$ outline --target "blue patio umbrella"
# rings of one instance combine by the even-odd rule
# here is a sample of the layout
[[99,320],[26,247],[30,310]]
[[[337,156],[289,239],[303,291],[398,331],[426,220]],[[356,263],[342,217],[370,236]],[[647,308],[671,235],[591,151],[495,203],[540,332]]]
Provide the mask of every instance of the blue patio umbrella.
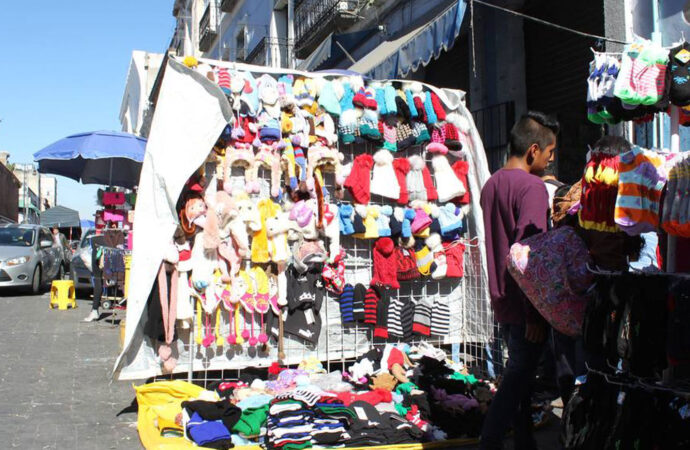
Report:
[[59,175],[71,178],[84,184],[97,184],[132,188],[138,184],[146,145],[146,140],[131,134],[112,131],[97,131],[71,135],[44,148],[33,155],[39,166],[39,172]]

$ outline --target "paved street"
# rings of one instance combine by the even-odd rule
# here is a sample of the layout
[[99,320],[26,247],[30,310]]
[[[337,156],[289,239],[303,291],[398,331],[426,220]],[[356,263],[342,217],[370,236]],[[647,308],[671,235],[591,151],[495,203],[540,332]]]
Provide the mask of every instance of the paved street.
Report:
[[88,314],[90,302],[78,300],[79,309],[60,311],[48,310],[48,293],[41,296],[24,296],[7,292],[0,292],[0,361],[0,448],[44,449],[131,449],[140,447],[136,430],[136,414],[115,415],[132,401],[134,393],[130,383],[110,381],[109,375],[119,348],[119,329],[104,321],[97,323],[84,323],[80,320]]
[[[0,447],[28,449],[127,449],[140,448],[136,427],[136,414],[126,414],[116,417],[118,412],[130,405],[134,394],[131,384],[126,382],[110,382],[110,372],[119,349],[119,328],[104,320],[97,323],[85,323],[81,321],[89,311],[90,301],[78,300],[79,309],[60,311],[48,309],[48,293],[41,296],[26,296],[9,292],[0,292],[0,328],[3,332],[0,346]],[[557,437],[558,426],[555,417],[553,422],[538,433],[540,448],[547,449],[558,448]],[[512,448],[509,438],[506,447]]]

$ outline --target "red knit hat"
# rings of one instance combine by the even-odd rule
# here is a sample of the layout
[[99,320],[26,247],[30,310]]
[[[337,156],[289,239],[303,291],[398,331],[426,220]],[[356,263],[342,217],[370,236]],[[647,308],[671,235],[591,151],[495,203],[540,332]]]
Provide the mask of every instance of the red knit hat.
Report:
[[422,170],[423,181],[425,188],[427,192],[427,201],[432,202],[438,200],[438,194],[435,187],[429,170],[427,166],[425,165]]
[[426,124],[428,121],[428,119],[425,111],[424,102],[422,98],[418,96],[414,96],[414,105],[418,113],[418,119],[421,121]]
[[444,242],[443,245],[446,258],[447,269],[446,274],[446,278],[459,278],[463,277],[463,264],[465,245],[459,241],[452,242]]
[[397,202],[402,205],[406,205],[409,201],[409,195],[407,189],[406,175],[410,170],[410,166],[409,161],[405,158],[398,158],[393,161],[393,165],[400,188],[400,194]]
[[461,196],[454,198],[451,202],[462,205],[469,204],[471,200],[470,192],[468,183],[469,163],[466,161],[458,160],[451,166],[454,172],[458,179],[462,182],[465,187],[465,194]]
[[443,129],[445,137],[445,144],[449,149],[458,150],[462,149],[462,144],[460,140],[459,132],[457,128],[453,123],[448,122],[443,125]]
[[371,284],[398,289],[400,286],[397,279],[397,254],[395,251],[395,246],[393,240],[388,237],[384,237],[377,240],[374,245],[373,254],[373,275]]
[[437,95],[431,90],[431,100],[434,111],[439,121],[444,121],[446,118],[446,114],[445,109],[441,101]]
[[348,190],[356,203],[363,204],[369,203],[370,197],[370,182],[371,170],[373,166],[373,157],[369,154],[359,154],[354,160],[350,174],[345,181],[344,185]]

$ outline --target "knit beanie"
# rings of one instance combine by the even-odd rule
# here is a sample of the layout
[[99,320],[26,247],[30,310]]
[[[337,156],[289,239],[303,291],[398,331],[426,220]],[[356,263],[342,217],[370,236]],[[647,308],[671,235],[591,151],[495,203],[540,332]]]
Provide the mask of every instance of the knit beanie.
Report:
[[409,161],[405,158],[398,158],[393,161],[393,165],[400,190],[400,192],[397,201],[399,204],[404,205],[409,202],[409,198],[407,188],[407,183],[406,178],[408,173],[410,169],[410,165]]
[[404,298],[401,311],[401,322],[403,333],[403,341],[408,342],[412,341],[413,335],[413,330],[415,305],[413,301],[408,298]]
[[418,269],[421,275],[428,276],[431,272],[431,266],[433,262],[433,255],[427,246],[423,246],[415,251],[415,256]]
[[412,121],[412,131],[415,138],[415,144],[420,145],[430,141],[431,138],[428,129],[424,123],[419,121]]
[[339,101],[341,110],[341,114],[349,110],[354,110],[353,99],[355,94],[352,88],[350,83],[345,79],[341,79],[342,92],[342,96]]
[[[436,181],[438,196],[438,201],[444,203],[449,201],[456,197],[463,195],[466,191],[464,186],[455,174],[448,161],[445,155],[441,154],[435,154],[432,159],[432,166],[434,169],[434,174]],[[429,144],[428,148],[435,144]]]
[[441,230],[441,234],[447,235],[457,231],[457,230],[462,228],[462,217],[456,214],[456,209],[455,205],[451,203],[447,203],[447,204],[440,208],[439,221],[440,228]]
[[365,229],[364,239],[374,239],[379,237],[378,230],[378,225],[377,220],[379,216],[380,212],[380,207],[377,205],[371,205],[366,208],[366,215],[364,219],[364,223]]
[[456,176],[461,182],[465,189],[465,193],[457,197],[452,200],[455,204],[466,205],[470,203],[471,199],[468,182],[469,164],[467,161],[459,160],[452,164],[452,168]]
[[382,149],[376,152],[373,157],[374,164],[372,173],[372,177],[370,185],[370,193],[393,199],[398,199],[400,192],[400,188],[397,183],[397,179],[395,171],[393,167],[393,156],[388,150]]
[[433,109],[438,121],[446,121],[446,114],[445,109],[439,97],[432,91],[427,92],[427,96],[429,96]]
[[432,303],[429,297],[419,298],[416,304],[413,319],[413,332],[423,336],[430,336],[431,317]]
[[402,234],[402,223],[404,219],[404,209],[400,207],[396,207],[393,209],[393,213],[390,217],[390,224],[391,236],[395,238]]
[[365,204],[369,203],[370,197],[370,175],[374,162],[372,156],[368,154],[360,154],[354,159],[352,168],[350,174],[347,178],[344,185],[348,190],[356,203]]
[[351,108],[343,111],[339,118],[338,129],[339,136],[343,144],[349,144],[355,142],[355,135],[357,131],[357,116],[355,110]]
[[359,121],[359,134],[364,138],[374,141],[380,141],[381,137],[381,134],[378,128],[378,115],[376,111],[377,110],[365,109]]
[[408,201],[420,200],[425,202],[427,199],[427,191],[425,185],[423,170],[426,168],[425,162],[420,155],[413,155],[408,158],[409,166],[410,167],[406,176],[406,189],[408,193]]
[[240,96],[241,108],[239,113],[243,116],[255,117],[258,113],[260,104],[258,90],[256,81],[250,72],[243,72],[242,75],[245,81],[245,85]]
[[450,316],[450,310],[448,302],[446,298],[442,296],[438,296],[433,304],[433,307],[431,317],[431,323],[430,334],[436,336],[446,336],[449,334]]
[[458,129],[453,123],[447,122],[443,126],[443,134],[445,138],[444,144],[451,150],[461,150],[463,146],[460,140],[460,135]]
[[391,229],[390,224],[393,211],[392,207],[388,205],[382,205],[379,210],[379,214],[377,220],[378,232],[378,236],[383,237],[391,236]]
[[328,113],[332,115],[339,116],[342,112],[340,103],[336,95],[333,83],[332,81],[326,80],[321,87],[321,90],[319,95],[318,104]]
[[371,88],[378,107],[378,111],[380,116],[386,116],[389,112],[388,113],[385,97],[385,92],[383,87],[377,82],[373,82],[370,84],[370,88]]
[[579,213],[579,224],[585,229],[608,232],[618,232],[619,228],[615,222],[615,205],[618,194],[619,170],[620,159],[618,154],[611,154],[596,151],[592,152],[590,160],[586,163],[582,180],[581,207]]
[[[366,232],[366,228],[364,224],[364,217],[366,217],[366,207],[362,205],[355,205],[355,212],[352,217],[353,217],[352,224],[353,222],[354,236],[357,237],[363,237],[364,233]],[[362,208],[364,215],[359,212]]]
[[383,148],[392,152],[398,152],[397,141],[397,131],[395,126],[389,124],[384,120],[380,122],[380,127],[382,130],[383,140],[384,138]]
[[427,120],[427,124],[432,125],[436,124],[439,120],[437,116],[433,105],[431,93],[430,91],[427,91],[425,95],[424,102],[424,108]]
[[344,323],[350,323],[354,322],[353,299],[354,301],[354,287],[350,284],[346,284],[344,287],[339,299],[339,303],[342,321]]
[[414,119],[418,117],[418,113],[415,105],[413,93],[410,86],[404,86],[405,101],[410,113],[410,119]]
[[378,111],[379,107],[378,103],[376,99],[376,92],[374,88],[369,87],[364,89],[366,100],[366,108],[374,111]]
[[401,234],[403,238],[408,238],[412,236],[412,229],[411,225],[416,216],[415,210],[411,208],[404,208],[404,215],[403,219],[402,224]]
[[405,281],[419,278],[420,274],[418,269],[414,249],[397,248],[398,258],[398,264],[397,277],[399,281]]
[[389,337],[388,332],[388,325],[390,302],[390,296],[388,290],[380,287],[378,291],[379,297],[377,304],[376,321],[374,332],[374,337],[386,339]]
[[377,316],[377,307],[380,296],[380,292],[381,288],[372,284],[366,291],[364,299],[364,323],[374,325],[376,324]]
[[444,242],[443,245],[445,253],[446,263],[447,267],[446,272],[446,278],[462,278],[464,274],[463,264],[464,266],[464,259],[465,245],[459,241],[455,241],[453,242]]
[[395,102],[398,116],[401,120],[401,122],[405,123],[409,123],[412,118],[410,109],[405,101],[404,97],[403,99],[404,93],[399,90],[395,98]]
[[411,230],[413,234],[416,234],[428,227],[431,223],[432,220],[422,207],[415,210],[415,216],[411,224]]
[[430,202],[434,201],[439,200],[439,196],[435,187],[429,170],[425,163],[421,170],[423,179],[424,186],[426,190],[426,200]]
[[364,320],[365,316],[364,303],[367,290],[365,286],[361,283],[357,283],[354,288],[353,297],[353,312],[354,320],[360,322]]
[[400,286],[397,280],[397,256],[394,243],[389,237],[384,237],[377,240],[373,249],[373,270],[372,285],[379,285],[398,289]]
[[412,129],[409,124],[401,121],[397,123],[396,128],[396,143],[398,151],[403,151],[414,145],[416,140]]
[[341,234],[345,235],[349,235],[354,234],[354,229],[352,219],[354,208],[349,204],[341,204],[338,209],[338,214],[340,229]]
[[392,115],[397,115],[398,113],[396,98],[397,97],[395,89],[391,83],[386,83],[383,88],[384,92],[384,98],[386,109],[387,114]]
[[418,119],[420,122],[425,124],[428,123],[428,118],[426,110],[425,105],[424,95],[422,93],[422,96],[414,95],[414,105],[418,113]]

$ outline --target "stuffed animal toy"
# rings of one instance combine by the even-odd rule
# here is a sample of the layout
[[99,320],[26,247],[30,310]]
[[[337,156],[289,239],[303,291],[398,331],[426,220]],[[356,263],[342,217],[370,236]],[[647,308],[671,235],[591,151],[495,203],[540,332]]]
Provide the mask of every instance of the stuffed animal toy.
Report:
[[268,248],[271,261],[277,263],[286,263],[288,259],[289,255],[288,239],[287,234],[291,226],[297,228],[296,223],[290,221],[288,212],[281,212],[275,216],[266,218],[266,228],[268,240]]
[[[313,192],[314,188],[314,175],[317,174],[322,186],[324,185],[321,171],[328,169],[336,174],[336,184],[342,187],[345,181],[342,176],[342,171],[341,164],[345,156],[335,148],[328,147],[319,142],[309,148],[308,156],[307,183],[309,190]],[[327,195],[327,191],[324,191],[324,195]]]

